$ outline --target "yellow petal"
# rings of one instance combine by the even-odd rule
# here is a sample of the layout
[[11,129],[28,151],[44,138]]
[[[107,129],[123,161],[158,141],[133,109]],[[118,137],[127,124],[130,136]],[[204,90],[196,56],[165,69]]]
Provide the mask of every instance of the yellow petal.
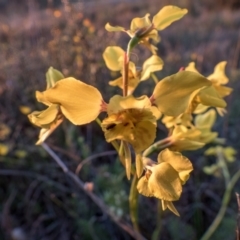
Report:
[[125,31],[125,29],[123,27],[119,26],[111,26],[108,22],[105,26],[105,29],[110,32],[121,31]]
[[131,154],[130,149],[128,145],[125,141],[122,141],[123,145],[124,155],[125,162],[126,174],[128,180],[130,180],[131,176]]
[[[131,95],[132,93],[138,85],[139,83],[139,74],[138,72],[136,76],[135,76],[131,73],[129,71],[128,80],[128,91],[127,95]],[[123,89],[123,79],[124,78],[120,77],[117,79],[109,82],[109,85],[113,86],[117,86],[122,89]]]
[[236,159],[235,154],[236,156],[237,152],[234,148],[230,147],[225,147],[223,150],[224,155],[227,161],[232,162],[234,162]]
[[1,144],[0,142],[0,156],[4,156],[8,154],[9,150],[9,147],[5,144]]
[[63,119],[63,117],[61,117],[58,119],[49,126],[49,128],[42,128],[40,131],[39,135],[38,139],[39,138],[37,142],[36,141],[36,145],[38,145],[42,144],[53,131],[62,123]]
[[215,86],[208,86],[200,91],[195,99],[196,99],[196,101],[204,105],[209,106],[224,108],[226,107],[226,102],[220,97],[218,93],[214,87]]
[[203,114],[201,114],[197,115],[194,121],[196,127],[199,128],[206,128],[211,129],[214,124],[216,121],[216,111],[214,109],[210,109],[210,110]]
[[193,167],[191,163],[188,158],[184,157],[181,153],[172,151],[168,150],[170,149],[166,149],[162,151],[161,151],[159,155],[158,156],[158,161],[160,164],[164,162],[169,164],[178,172],[182,182],[183,185],[189,177],[190,172],[193,170]]
[[162,30],[169,26],[169,25],[175,21],[179,20],[181,18],[188,12],[187,9],[182,9],[175,6],[164,6],[153,18],[153,23],[156,29],[157,28],[158,30]]
[[179,199],[182,192],[182,186],[181,181],[178,173],[169,163],[165,162],[164,162],[152,168],[152,173],[148,181],[148,187],[152,194],[156,197],[163,200],[170,201],[174,201]]
[[52,103],[47,100],[44,95],[43,92],[36,91],[35,93],[37,101],[42,103],[48,106],[52,105]]
[[31,108],[27,106],[22,106],[24,105],[20,106],[19,105],[19,109],[21,112],[22,113],[26,115],[30,113],[31,112]]
[[206,111],[209,107],[210,106],[201,105],[203,104],[198,104],[196,108],[193,113],[196,114],[200,114]]
[[56,120],[59,114],[59,105],[57,104],[53,104],[45,110],[41,111],[35,111],[28,115],[29,120],[35,125],[38,126],[42,128],[48,128],[49,125]]
[[57,81],[62,80],[60,79],[64,79],[64,77],[62,73],[56,69],[55,69],[52,67],[50,67],[47,72],[46,74],[47,88],[47,89],[53,87]]
[[197,73],[199,73],[200,74],[195,67],[195,63],[193,62],[189,63],[189,64],[185,69],[185,71],[191,71]]
[[[152,54],[156,55],[157,53],[158,48],[154,45],[149,43],[148,39],[142,39],[141,42],[141,44],[148,48],[152,53]],[[157,38],[156,37],[154,38],[152,37],[156,43],[157,42],[161,41],[160,40],[159,36],[157,35],[158,33],[156,30],[156,34]],[[157,41],[155,40],[157,39]]]
[[124,50],[121,48],[117,46],[110,46],[106,48],[103,54],[103,57],[106,64],[109,69],[113,71],[120,71],[122,68],[122,62],[121,60],[124,55]]
[[177,210],[174,206],[172,202],[168,201],[166,201],[162,200],[162,206],[163,210],[167,210],[165,209],[167,208],[172,211],[175,215],[180,216],[180,215]]
[[150,14],[147,13],[143,18],[134,18],[131,22],[130,28],[131,32],[135,32],[135,31],[140,29],[143,28],[149,27],[151,25],[151,21],[149,19]]
[[193,72],[186,71],[182,71],[167,77],[160,81],[156,86],[154,90],[152,98],[153,98],[153,102],[163,114],[171,116],[177,116],[185,112],[188,108],[191,102],[201,89],[207,86],[211,85],[211,82],[201,75]]
[[143,65],[143,69],[141,75],[141,81],[145,80],[149,78],[151,73],[162,70],[163,66],[163,60],[159,57],[157,55],[153,55],[145,61]]
[[74,125],[80,125],[88,123],[96,119],[99,114],[101,110],[101,106],[103,101],[100,93],[95,87],[86,84],[80,81],[73,78],[67,78],[57,82],[54,87],[49,89],[42,93],[44,98],[48,101],[55,104],[59,104],[62,112],[65,117],[71,121]]
[[152,144],[156,136],[156,120],[150,111],[145,109],[141,110],[137,109],[128,109],[130,110],[123,111],[117,114],[112,114],[107,118],[103,120],[102,124],[102,128],[105,134],[106,142],[110,142],[117,139],[126,141],[132,145],[136,153],[138,153],[144,150]]
[[109,116],[110,115],[114,113],[117,113],[123,110],[128,109],[140,109],[149,108],[151,107],[151,103],[148,97],[144,95],[138,98],[134,98],[132,95],[126,96],[128,97],[123,97],[119,95],[116,95],[111,98],[107,108],[107,112]]
[[140,154],[136,154],[136,161],[135,159],[136,169],[137,177],[139,178],[142,174],[143,170],[143,166],[142,155]]
[[223,85],[228,83],[229,81],[228,77],[225,74],[225,69],[227,62],[225,61],[223,61],[219,63],[215,66],[213,74],[212,74],[209,76],[207,78],[212,81],[215,82],[220,85],[223,84]]
[[218,85],[214,85],[214,87],[220,96],[220,97],[224,97],[229,95],[233,90],[232,88],[224,86]]
[[153,197],[153,195],[151,191],[149,190],[148,185],[148,181],[146,177],[147,176],[143,176],[138,182],[137,187],[137,191],[138,189],[139,193],[147,197]]
[[174,151],[178,151],[182,152],[180,151],[191,150],[196,150],[201,148],[206,144],[202,142],[197,140],[196,142],[196,140],[186,139],[179,139],[175,141],[169,148]]
[[206,144],[211,142],[215,139],[217,138],[218,134],[217,132],[212,132],[208,129],[201,129],[201,133],[202,131],[200,138],[199,136],[199,141],[204,143]]

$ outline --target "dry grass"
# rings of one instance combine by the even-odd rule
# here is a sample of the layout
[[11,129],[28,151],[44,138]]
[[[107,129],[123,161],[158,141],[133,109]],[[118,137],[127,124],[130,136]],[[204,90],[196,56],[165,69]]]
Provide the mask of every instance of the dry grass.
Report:
[[[63,7],[39,10],[36,5],[22,6],[16,11],[16,5],[11,5],[0,17],[0,123],[5,123],[11,130],[10,135],[1,142],[9,145],[10,150],[8,155],[0,157],[0,200],[1,224],[0,239],[7,239],[14,229],[19,228],[27,234],[30,239],[59,240],[82,239],[131,239],[128,235],[112,223],[61,171],[42,149],[34,145],[39,131],[29,123],[27,118],[19,110],[20,105],[29,106],[32,110],[43,108],[35,102],[34,91],[45,89],[45,73],[49,66],[59,69],[67,76],[74,76],[100,88],[107,100],[115,90],[108,87],[108,81],[111,80],[111,75],[103,64],[102,53],[106,46],[118,44],[125,48],[128,38],[121,34],[108,33],[103,29],[106,22],[128,27],[130,20],[135,16],[142,16],[147,12],[154,14],[159,7],[158,1],[152,0],[131,3],[99,3],[86,5],[80,4],[71,5],[69,10]],[[230,84],[234,89],[233,96],[227,99],[229,104],[227,116],[219,121],[216,127],[230,145],[239,148],[240,140],[239,116],[240,90],[240,37],[239,33],[240,19],[239,11],[224,9],[215,11],[211,6],[211,11],[196,4],[191,6],[189,1],[163,1],[161,5],[173,3],[190,8],[190,14],[164,31],[160,33],[162,40],[159,46],[159,54],[165,62],[165,69],[159,74],[159,78],[175,72],[181,67],[186,65],[191,61],[196,61],[198,70],[207,75],[212,71],[216,63],[223,60],[228,61],[227,72],[231,79]],[[176,204],[182,216],[180,220],[176,220],[171,214],[165,213],[163,217],[163,239],[173,239],[173,232],[184,229],[191,234],[191,239],[199,239],[211,222],[219,208],[223,191],[223,180],[207,176],[201,171],[206,161],[202,156],[202,152],[188,153],[196,169],[191,178],[180,201]],[[81,171],[80,178],[85,181],[94,183],[95,192],[121,217],[129,221],[127,202],[129,183],[124,180],[124,171],[113,155],[92,161],[92,165],[86,165]],[[86,127],[75,127],[64,121],[63,126],[47,140],[73,172],[84,158],[95,153],[112,149],[109,145],[103,142],[103,136],[96,124]],[[155,220],[153,216],[156,210],[156,202],[152,199],[140,198],[140,223],[142,232],[148,239],[155,227]],[[233,196],[227,212],[228,219],[234,220],[236,209],[236,203]],[[140,47],[133,54],[140,63],[150,53]],[[17,155],[18,149],[24,151],[26,156]],[[145,93],[150,93],[148,87],[141,87]],[[232,173],[238,164],[230,168]],[[232,225],[228,228],[224,225],[228,234]],[[228,239],[235,239],[233,233]],[[240,188],[238,183],[236,189]]]

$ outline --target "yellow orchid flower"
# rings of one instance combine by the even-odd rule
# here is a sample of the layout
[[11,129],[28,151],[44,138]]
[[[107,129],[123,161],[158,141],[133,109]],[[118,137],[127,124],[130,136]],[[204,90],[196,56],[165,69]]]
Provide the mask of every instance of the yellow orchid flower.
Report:
[[[155,55],[153,55],[147,59],[143,64],[143,67],[141,68],[136,67],[134,63],[130,61],[129,63],[128,72],[128,91],[127,95],[128,95],[132,94],[135,89],[141,81],[145,81],[149,78],[151,73],[162,70],[163,66],[163,60],[159,57]],[[121,71],[121,75],[123,71],[123,69],[122,71],[124,50],[117,46],[110,46],[112,47],[107,47],[104,52],[103,55],[104,60],[108,68],[113,71]],[[122,76],[108,83],[112,86],[117,86],[122,89],[123,89],[123,78]]]
[[216,120],[216,112],[212,109],[206,112],[207,113],[197,115],[194,121],[194,126],[193,124],[189,125],[179,124],[180,125],[175,125],[170,137],[169,138],[169,142],[171,145],[169,148],[172,150],[178,151],[189,150],[194,150],[198,149],[202,147],[206,144],[211,142],[218,136],[218,132],[212,132],[211,129]]
[[122,140],[132,145],[136,153],[141,152],[152,144],[155,138],[156,134],[156,121],[155,110],[147,96],[143,96],[139,98],[135,98],[131,95],[126,97],[123,97],[119,95],[115,95],[115,96],[111,98],[107,108],[108,117],[102,121],[102,128],[104,132],[107,143],[116,140]]
[[[214,69],[214,72],[206,78],[212,82],[212,85],[220,97],[225,97],[229,95],[232,91],[234,89],[224,86],[222,86],[229,82],[229,80],[225,73],[225,68],[227,63],[226,61],[222,61],[217,64]],[[187,71],[191,71],[197,73],[199,73],[196,68],[194,62],[192,62],[184,69]],[[194,112],[196,114],[204,112],[209,107],[203,106],[200,104]],[[222,116],[223,116],[225,112],[224,109],[221,109],[217,108],[218,113]]]
[[[41,111],[35,111],[28,115],[29,120],[35,125],[41,128],[39,136],[39,139],[36,144],[40,144],[45,141],[48,136],[60,125],[63,120],[63,115],[62,115],[59,107],[57,104],[53,104],[49,102],[45,102],[41,101],[41,94],[38,92],[36,92],[36,97],[39,102],[42,102],[49,107],[45,110]],[[47,72],[46,75],[46,79],[47,85],[46,89],[48,89],[52,87],[60,80],[64,78],[63,74],[59,71],[58,70],[53,68],[54,67],[50,67]]]
[[192,127],[192,123],[191,123],[193,119],[192,115],[188,113],[184,113],[176,117],[170,116],[164,116],[161,120],[164,125],[168,128],[171,128],[177,125],[183,125],[187,127]]
[[189,129],[189,128],[183,125],[179,125],[175,126],[170,137],[169,138],[169,144],[171,145],[169,148],[174,151],[194,150],[201,148],[205,145],[205,143],[201,141],[200,142],[201,131],[193,126],[193,127]]
[[146,166],[147,170],[145,175],[138,181],[137,188],[140,193],[148,197],[154,197],[158,198],[162,200],[163,210],[168,208],[177,215],[179,215],[178,211],[175,208],[172,203],[180,198],[182,191],[182,185],[184,185],[188,179],[190,173],[193,169],[191,162],[185,157],[180,154],[182,153],[170,151],[169,149],[164,149],[158,156],[158,164],[150,166]]
[[64,116],[74,124],[76,125],[80,125],[88,123],[96,119],[100,112],[104,110],[104,105],[106,109],[106,103],[104,102],[100,93],[97,89],[80,81],[70,77],[65,79],[59,80],[46,90],[47,91],[42,92],[36,91],[36,97],[38,101],[48,106],[47,110],[40,111],[36,111],[28,115],[29,118],[32,123],[44,129],[40,133],[38,144],[42,143],[50,134],[63,120]]
[[176,117],[184,113],[191,113],[196,108],[199,103],[209,106],[221,107],[222,108],[226,106],[226,102],[221,98],[213,87],[211,81],[210,81],[201,75],[197,73],[189,71],[181,71],[177,73],[167,77],[160,81],[156,86],[151,97],[152,104],[157,106],[160,112],[164,114],[164,115]]
[[155,42],[159,42],[160,39],[157,31],[160,31],[164,29],[170,25],[174,22],[180,19],[187,13],[187,9],[182,9],[175,6],[165,6],[154,16],[152,21],[151,22],[149,18],[150,14],[146,14],[143,18],[134,18],[131,22],[129,31],[124,28],[119,26],[111,26],[108,22],[105,26],[105,29],[110,32],[121,31],[125,32],[132,38],[136,37],[140,40],[138,42],[143,44],[149,48],[153,53],[153,54],[157,54],[156,53],[157,48],[149,43],[149,39],[151,39],[155,41]]

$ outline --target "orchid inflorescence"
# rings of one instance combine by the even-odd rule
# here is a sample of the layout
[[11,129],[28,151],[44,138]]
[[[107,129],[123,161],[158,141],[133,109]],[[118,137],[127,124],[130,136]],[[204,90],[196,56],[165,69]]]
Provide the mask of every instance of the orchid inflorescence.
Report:
[[[225,68],[226,62],[219,63],[210,76],[205,77],[196,70],[194,63],[190,63],[186,68],[157,82],[150,97],[144,95],[136,97],[133,95],[134,91],[141,82],[150,79],[154,72],[159,71],[163,68],[163,61],[157,54],[157,47],[152,42],[160,42],[158,32],[164,29],[177,20],[181,19],[187,12],[187,10],[172,6],[165,6],[150,21],[148,13],[142,18],[133,18],[129,30],[118,26],[114,27],[107,23],[105,27],[109,32],[120,31],[125,32],[131,37],[126,51],[117,46],[108,46],[104,52],[103,57],[108,68],[112,71],[119,71],[122,76],[108,83],[112,86],[116,86],[122,89],[123,94],[113,96],[107,103],[98,89],[72,77],[65,78],[62,73],[51,67],[46,74],[47,82],[47,87],[45,91],[36,93],[37,101],[46,105],[48,109],[41,111],[35,111],[29,114],[29,121],[41,128],[37,144],[43,143],[46,139],[62,122],[65,118],[75,125],[83,125],[96,120],[101,112],[106,112],[108,116],[101,120],[101,127],[104,133],[106,141],[112,144],[118,152],[119,158],[126,170],[128,180],[133,174],[139,179],[136,186],[139,193],[148,197],[156,197],[162,201],[163,210],[168,208],[177,215],[180,215],[172,203],[180,198],[182,191],[182,187],[188,179],[193,167],[189,159],[183,156],[180,152],[184,150],[194,150],[202,147],[217,138],[217,133],[210,131],[216,119],[216,111],[222,116],[225,112],[226,103],[223,98],[231,93],[232,89],[223,85],[227,83],[228,79],[225,74]],[[139,43],[151,50],[152,55],[143,64],[141,68],[137,67],[130,59],[132,51]],[[169,131],[168,137],[161,140],[156,140],[157,123],[160,119]],[[153,161],[149,156],[153,151],[160,151],[157,161]],[[135,167],[132,166],[132,151],[135,156]]]

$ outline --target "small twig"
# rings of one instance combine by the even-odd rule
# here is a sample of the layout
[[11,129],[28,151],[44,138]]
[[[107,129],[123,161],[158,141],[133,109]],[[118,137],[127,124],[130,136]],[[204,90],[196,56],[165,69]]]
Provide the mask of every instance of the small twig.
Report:
[[237,193],[235,193],[236,195],[238,207],[237,221],[236,234],[236,240],[240,240],[240,195]]
[[118,153],[115,151],[107,151],[105,152],[94,154],[90,156],[85,159],[80,163],[79,164],[76,169],[75,173],[78,175],[83,166],[84,165],[90,162],[94,159],[100,157],[112,155],[114,155]]
[[78,162],[82,161],[80,160],[82,159],[78,156],[74,154],[70,153],[68,152],[70,151],[67,151],[59,147],[55,146],[51,144],[47,144],[53,149],[56,150],[56,151],[68,156],[74,160]]
[[80,189],[84,191],[86,195],[88,195],[95,204],[106,214],[121,228],[125,231],[131,236],[135,239],[139,240],[143,240],[145,239],[141,234],[136,232],[129,224],[118,219],[110,210],[104,203],[101,199],[97,197],[94,193],[85,189],[85,184],[79,179],[77,175],[70,171],[60,158],[52,151],[46,143],[42,143],[42,146],[56,162],[62,169],[64,173],[72,179]]

